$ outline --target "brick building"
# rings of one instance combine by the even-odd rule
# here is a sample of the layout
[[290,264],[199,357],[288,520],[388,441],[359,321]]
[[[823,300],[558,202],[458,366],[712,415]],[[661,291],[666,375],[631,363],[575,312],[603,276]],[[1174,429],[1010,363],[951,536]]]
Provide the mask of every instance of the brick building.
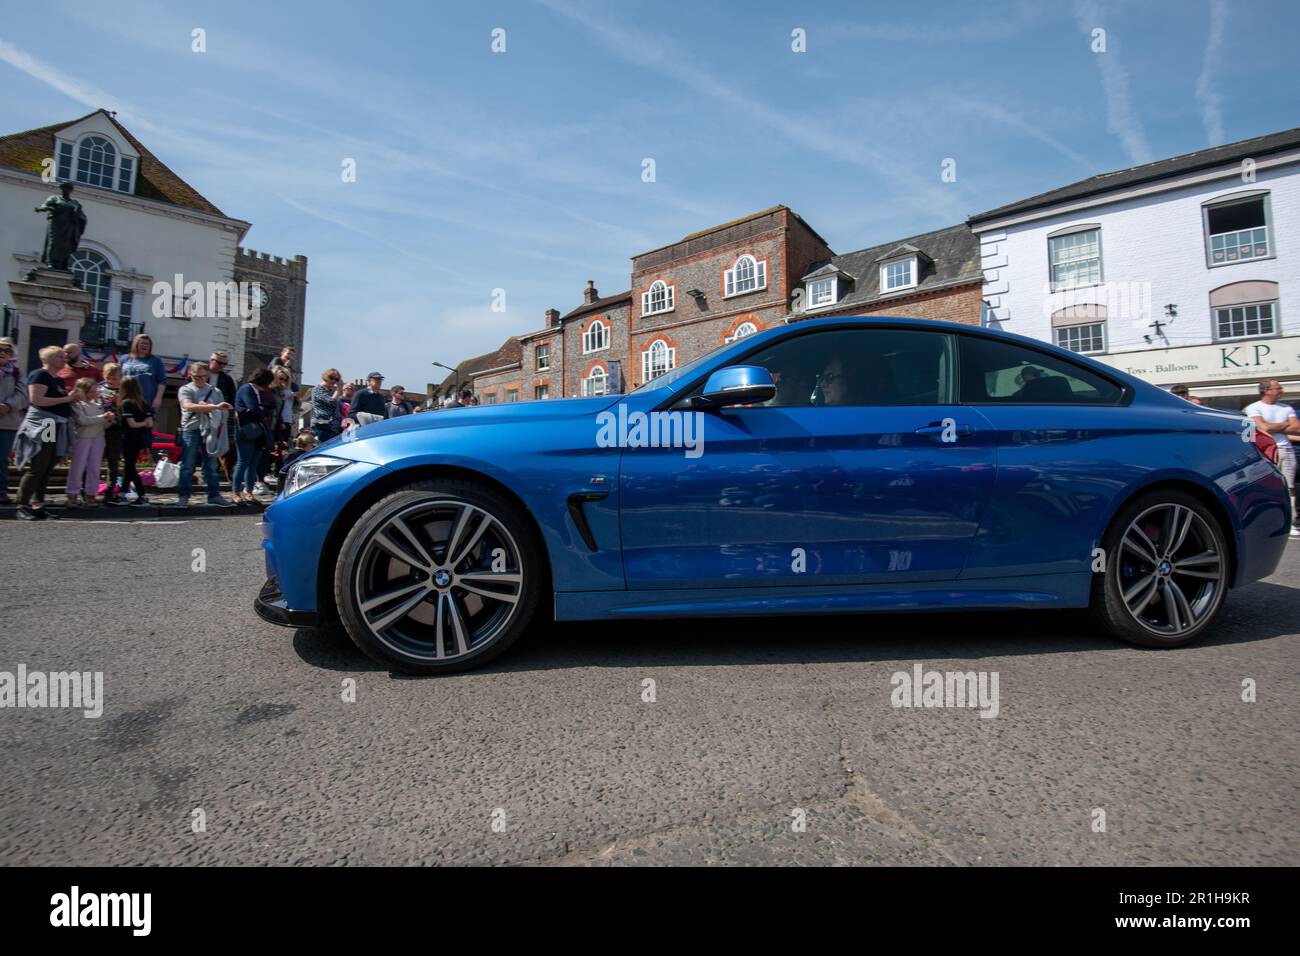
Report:
[[[293,347],[299,359],[302,355],[304,333],[307,277],[307,258],[301,254],[289,259],[239,247],[233,268],[236,282],[258,283],[261,293],[258,325],[245,331],[242,367],[247,370],[268,366],[286,344]],[[317,373],[308,371],[308,378]]]
[[817,263],[802,277],[802,294],[795,303],[789,321],[832,315],[887,315],[979,325],[981,316],[983,274],[979,239],[966,224],[961,224],[834,257]]
[[579,305],[563,315],[556,309],[547,310],[543,328],[512,338],[496,352],[465,361],[436,390],[441,397],[451,391],[453,383],[470,384],[482,403],[600,394],[630,389],[735,339],[790,321],[823,315],[885,313],[979,324],[982,280],[978,242],[965,224],[838,256],[812,227],[793,210],[780,205],[685,236],[676,242],[632,256],[630,290],[602,298],[593,280],[588,280]]

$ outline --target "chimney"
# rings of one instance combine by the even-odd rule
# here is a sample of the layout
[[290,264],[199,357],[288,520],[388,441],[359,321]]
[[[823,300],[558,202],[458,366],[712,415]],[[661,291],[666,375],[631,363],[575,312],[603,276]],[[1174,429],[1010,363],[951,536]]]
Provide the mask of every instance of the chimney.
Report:
[[583,294],[584,304],[589,304],[597,300],[599,296],[594,284],[594,280],[588,280],[586,287]]
[[551,328],[558,327],[560,323],[560,312],[554,308],[550,308],[545,312],[546,320],[545,328]]

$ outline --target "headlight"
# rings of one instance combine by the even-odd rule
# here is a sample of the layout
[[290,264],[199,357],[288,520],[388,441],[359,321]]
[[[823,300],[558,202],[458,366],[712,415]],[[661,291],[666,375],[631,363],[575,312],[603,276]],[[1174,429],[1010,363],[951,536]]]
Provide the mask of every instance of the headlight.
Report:
[[291,496],[352,463],[351,461],[327,456],[314,456],[299,460],[292,465],[284,485],[283,495],[287,498]]

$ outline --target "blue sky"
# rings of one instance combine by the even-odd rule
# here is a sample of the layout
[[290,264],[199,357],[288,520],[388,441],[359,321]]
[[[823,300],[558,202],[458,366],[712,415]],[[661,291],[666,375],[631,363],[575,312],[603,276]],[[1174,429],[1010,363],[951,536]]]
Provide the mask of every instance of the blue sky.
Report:
[[[627,288],[630,256],[710,225],[783,202],[800,212],[839,253],[952,224],[971,214],[1104,171],[1300,125],[1300,86],[1295,73],[1300,13],[1293,1],[1212,0],[947,3],[586,2],[582,0],[454,3],[253,2],[93,4],[58,1],[9,7],[0,26],[0,129],[10,132],[73,118],[102,105],[227,214],[252,222],[246,246],[309,260],[307,373],[334,364],[354,378],[376,367],[413,390],[442,377],[428,362],[452,364],[542,325],[545,308],[573,309],[588,278],[606,295]],[[205,29],[207,53],[191,52],[191,30]],[[793,29],[805,29],[807,53],[791,52]],[[493,29],[505,29],[506,53],[490,51]],[[939,178],[945,158],[956,159],[956,182]],[[1091,34],[1106,29],[1106,53],[1093,53]],[[496,288],[506,289],[506,312],[490,309]],[[356,160],[356,182],[342,182],[341,165]],[[655,182],[642,182],[643,159],[655,160]]]

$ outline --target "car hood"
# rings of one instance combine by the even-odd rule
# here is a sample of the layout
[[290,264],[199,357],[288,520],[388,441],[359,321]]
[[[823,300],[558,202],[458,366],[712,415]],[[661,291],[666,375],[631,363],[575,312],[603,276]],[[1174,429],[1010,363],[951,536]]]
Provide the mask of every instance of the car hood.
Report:
[[[450,408],[413,414],[366,425],[355,430],[355,442],[398,433],[464,426],[488,426],[498,424],[517,424],[527,422],[545,422],[591,416],[621,400],[622,394],[592,397],[556,399],[483,406]],[[341,435],[320,446],[318,452],[345,441]]]

